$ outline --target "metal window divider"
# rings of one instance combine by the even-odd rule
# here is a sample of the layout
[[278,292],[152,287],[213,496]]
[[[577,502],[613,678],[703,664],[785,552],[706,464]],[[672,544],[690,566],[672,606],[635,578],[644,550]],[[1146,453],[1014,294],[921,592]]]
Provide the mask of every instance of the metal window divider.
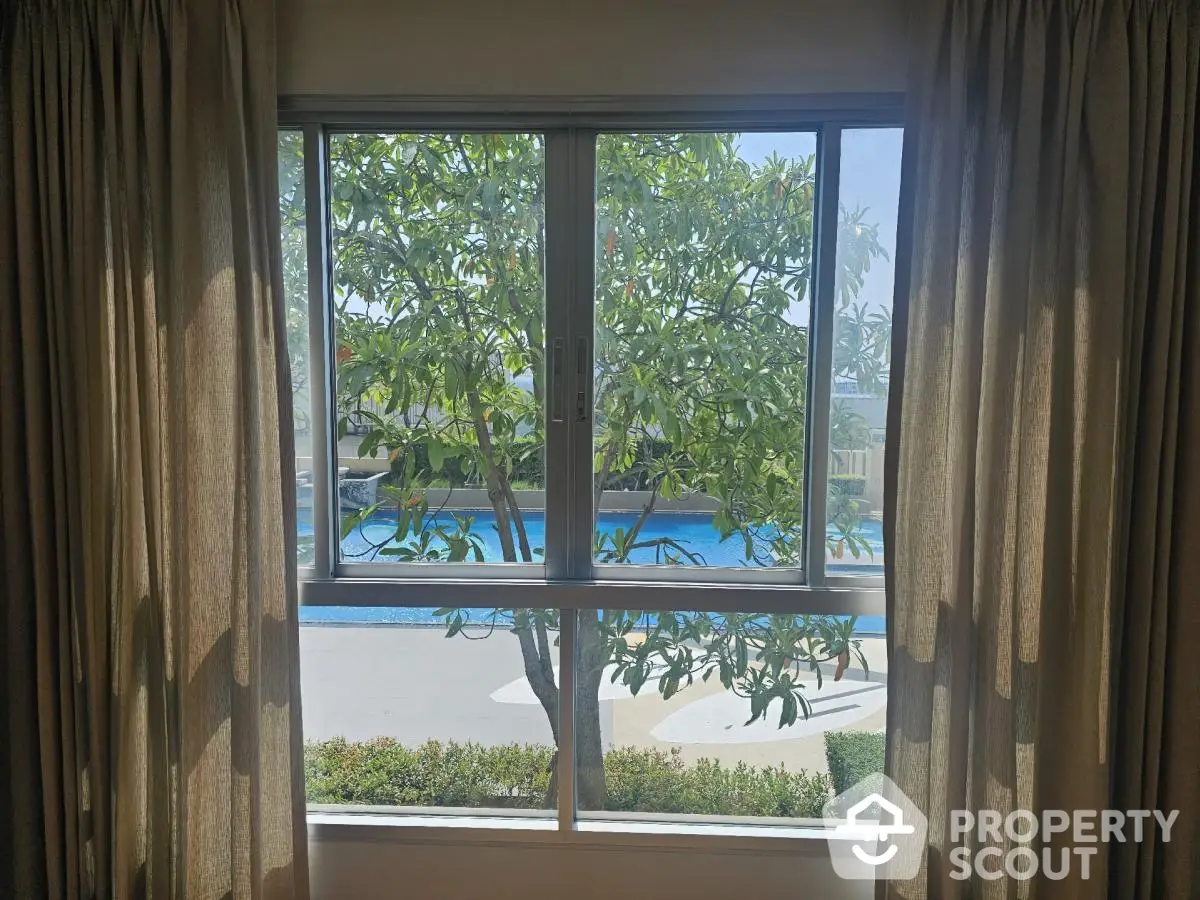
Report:
[[841,126],[825,123],[818,133],[816,174],[817,188],[814,222],[815,229],[812,301],[810,311],[806,453],[807,474],[805,487],[808,509],[805,529],[806,571],[809,585],[823,587],[825,583],[826,526],[835,303],[838,208],[840,194]]
[[593,420],[595,264],[596,131],[572,128],[569,132],[572,150],[570,190],[571,220],[571,281],[568,312],[572,361],[569,367],[572,384],[568,409],[570,420],[569,450],[571,463],[570,530],[570,568],[568,577],[575,580],[590,580],[592,576],[593,520]]
[[[570,127],[563,135],[568,147],[565,204],[569,216],[566,231],[569,243],[566,291],[562,294],[571,359],[567,369],[566,439],[568,492],[564,506],[567,539],[566,574],[569,581],[590,581],[592,570],[592,543],[593,511],[592,458],[594,303],[595,184],[595,131]],[[575,673],[579,616],[595,613],[560,607],[560,659],[558,787],[558,819],[560,831],[573,832],[577,824],[577,784],[575,734]]]
[[[546,463],[546,574],[548,579],[569,579],[573,574],[574,564],[571,544],[573,494],[572,459],[575,377],[571,353],[572,306],[577,266],[572,238],[577,212],[573,201],[576,163],[572,132],[567,129],[549,129],[545,133],[545,226],[546,258],[545,289],[547,394],[545,459]],[[575,826],[574,730],[574,681],[575,611],[557,606],[559,619],[559,659],[558,722],[556,819],[560,832],[571,832]]]
[[310,123],[303,126],[303,164],[305,191],[305,212],[308,314],[309,318],[309,391],[313,480],[314,573],[319,578],[332,578],[337,566],[337,438],[331,398],[336,397],[332,354],[333,336],[332,332],[331,257],[327,143],[323,125]]
[[577,620],[578,610],[559,608],[559,615],[559,744],[557,758],[558,793],[557,798],[557,820],[559,832],[573,832],[576,826],[576,778],[574,728],[574,699]]

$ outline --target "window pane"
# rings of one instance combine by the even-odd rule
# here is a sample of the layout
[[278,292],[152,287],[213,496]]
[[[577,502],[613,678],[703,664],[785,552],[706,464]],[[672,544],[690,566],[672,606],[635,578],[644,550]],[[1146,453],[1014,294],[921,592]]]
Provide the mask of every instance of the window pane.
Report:
[[831,410],[826,571],[832,574],[883,575],[882,515],[884,454],[894,279],[894,264],[903,130],[899,129],[855,129],[842,132],[842,146]]
[[540,134],[351,134],[330,140],[339,434],[339,494],[342,511],[342,562],[542,562],[544,545],[543,388],[544,302],[544,148]]
[[[301,611],[302,696],[306,745],[306,778],[308,802],[385,806],[423,806],[553,810],[556,798],[554,771],[558,708],[554,666],[558,614],[552,611],[461,609],[442,616],[432,609],[303,607]],[[524,674],[528,667],[553,673],[531,687]]]
[[578,799],[580,811],[805,818],[821,818],[823,806],[855,766],[881,771],[886,705],[886,655],[882,618],[603,610],[580,612],[577,642],[579,664],[575,705]]
[[306,207],[303,162],[303,134],[295,130],[281,130],[278,134],[278,167],[284,295],[286,304],[286,326],[292,386],[298,517],[298,560],[300,565],[312,565],[314,548],[312,522],[313,496],[309,347],[308,285],[306,226]]
[[595,557],[597,563],[753,567],[801,565],[804,509],[803,460],[807,379],[810,263],[812,256],[815,136],[809,133],[705,134],[600,135],[597,147],[596,351],[594,473],[596,488]]

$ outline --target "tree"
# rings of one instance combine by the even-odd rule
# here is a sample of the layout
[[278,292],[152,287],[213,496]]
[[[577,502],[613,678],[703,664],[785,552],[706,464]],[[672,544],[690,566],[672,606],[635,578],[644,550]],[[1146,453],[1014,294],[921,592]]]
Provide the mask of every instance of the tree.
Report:
[[[803,457],[808,354],[807,323],[796,311],[808,288],[813,234],[813,159],[772,157],[755,166],[738,157],[736,134],[602,136],[598,143],[596,264],[595,509],[603,491],[632,480],[648,493],[642,512],[629,529],[594,529],[597,561],[620,564],[647,552],[664,564],[705,564],[701,555],[673,536],[644,537],[644,526],[660,503],[698,492],[716,501],[714,523],[724,538],[741,541],[747,566],[795,565],[803,548]],[[471,517],[430,511],[429,490],[435,483],[485,485],[504,560],[530,562],[543,552],[530,541],[513,474],[537,469],[544,437],[544,198],[542,142],[536,135],[346,135],[331,140],[340,426],[344,434],[353,419],[367,426],[360,453],[387,450],[394,474],[384,502],[397,505],[398,528],[370,552],[406,560],[482,560],[484,542]],[[603,610],[579,618],[576,713],[579,801],[584,808],[602,808],[604,793],[598,690],[607,667],[635,693],[652,679],[664,697],[710,676],[748,700],[750,722],[764,716],[777,698],[781,727],[808,713],[800,673],[834,661],[838,678],[854,654],[866,665],[850,621],[823,616],[767,616]],[[526,675],[558,739],[558,689],[553,677],[555,610],[496,608],[483,621],[518,636]],[[843,215],[839,284],[843,320],[880,245],[859,211]],[[884,378],[888,324],[864,310],[858,340],[878,360],[867,367],[840,333],[835,367],[863,383]],[[442,609],[451,637],[471,621],[468,610]],[[344,517],[344,534],[361,525],[375,507]]]

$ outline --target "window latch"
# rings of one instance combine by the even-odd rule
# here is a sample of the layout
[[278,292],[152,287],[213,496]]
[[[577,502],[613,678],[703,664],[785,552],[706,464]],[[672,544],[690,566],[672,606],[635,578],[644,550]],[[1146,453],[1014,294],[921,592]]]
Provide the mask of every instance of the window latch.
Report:
[[[576,344],[576,369],[577,385],[581,386],[586,384],[588,353],[589,348],[587,338],[579,337]],[[588,423],[589,415],[586,390],[581,389],[576,392],[576,423]]]
[[551,422],[562,422],[565,418],[565,393],[566,389],[564,373],[565,363],[565,346],[562,338],[557,338],[552,341],[550,378]]

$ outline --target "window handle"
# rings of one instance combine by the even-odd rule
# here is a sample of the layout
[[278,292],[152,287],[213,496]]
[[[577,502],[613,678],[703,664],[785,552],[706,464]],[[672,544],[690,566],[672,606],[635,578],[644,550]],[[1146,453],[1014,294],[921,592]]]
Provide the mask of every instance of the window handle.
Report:
[[587,399],[587,392],[585,388],[587,375],[589,350],[588,340],[584,337],[578,337],[576,345],[576,367],[577,385],[580,389],[576,393],[576,423],[588,423],[590,414]]
[[564,374],[565,366],[565,344],[563,338],[555,338],[552,342],[550,376],[551,422],[563,422],[565,418],[565,398],[566,386]]

